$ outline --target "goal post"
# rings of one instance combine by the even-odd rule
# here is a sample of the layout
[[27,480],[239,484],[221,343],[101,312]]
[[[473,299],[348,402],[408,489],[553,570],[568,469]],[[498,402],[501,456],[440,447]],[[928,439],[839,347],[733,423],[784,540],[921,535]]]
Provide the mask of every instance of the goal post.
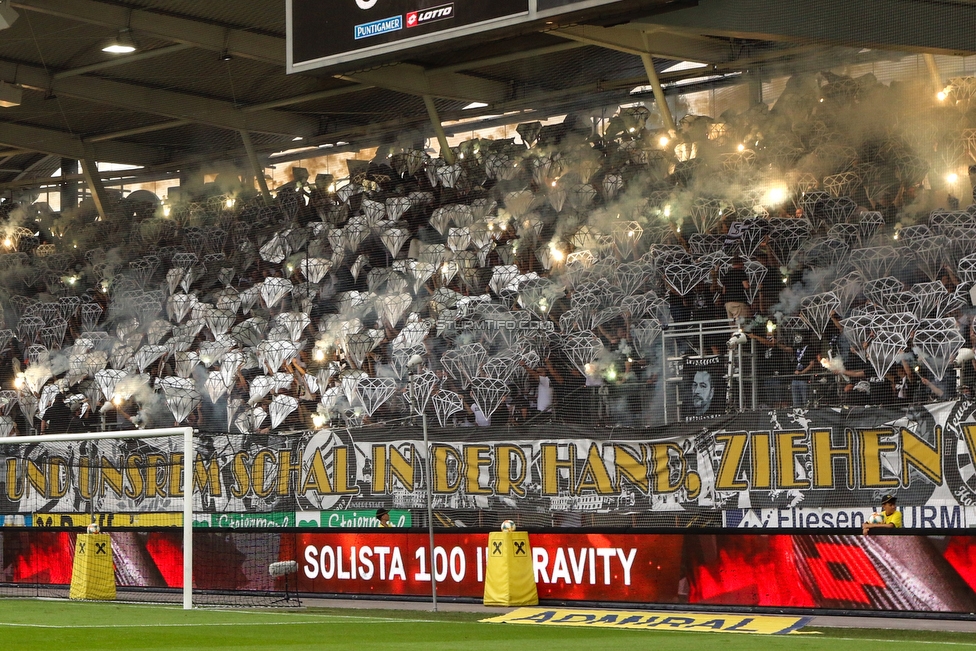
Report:
[[182,475],[183,507],[182,512],[183,580],[182,597],[183,609],[188,610],[193,608],[193,474],[195,454],[194,443],[194,430],[191,426],[157,429],[109,432],[62,434],[0,438],[0,452],[11,446],[23,446],[35,444],[80,442],[89,441],[183,437]]

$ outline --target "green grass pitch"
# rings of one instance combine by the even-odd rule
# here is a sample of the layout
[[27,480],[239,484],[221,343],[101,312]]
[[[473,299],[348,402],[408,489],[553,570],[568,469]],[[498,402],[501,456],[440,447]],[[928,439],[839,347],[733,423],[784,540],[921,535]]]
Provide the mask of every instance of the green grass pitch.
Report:
[[805,629],[804,634],[784,636],[683,632],[610,630],[479,623],[489,615],[469,613],[435,613],[413,611],[323,609],[234,611],[205,609],[185,611],[175,607],[5,599],[0,601],[0,647],[3,651],[38,650],[124,651],[159,649],[182,651],[229,649],[269,651],[315,649],[399,649],[423,651],[496,651],[503,648],[536,651],[599,651],[640,649],[694,651],[713,648],[731,651],[754,649],[828,651],[876,649],[888,644],[889,651],[939,648],[976,648],[976,635],[932,632],[842,629]]

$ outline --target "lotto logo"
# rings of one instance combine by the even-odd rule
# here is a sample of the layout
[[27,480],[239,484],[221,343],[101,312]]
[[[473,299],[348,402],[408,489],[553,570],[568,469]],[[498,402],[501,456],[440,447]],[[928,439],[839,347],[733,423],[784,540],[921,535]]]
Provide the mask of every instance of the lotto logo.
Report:
[[454,17],[454,3],[448,4],[417,11],[408,12],[406,16],[406,24],[407,28],[416,27],[428,23],[448,19]]

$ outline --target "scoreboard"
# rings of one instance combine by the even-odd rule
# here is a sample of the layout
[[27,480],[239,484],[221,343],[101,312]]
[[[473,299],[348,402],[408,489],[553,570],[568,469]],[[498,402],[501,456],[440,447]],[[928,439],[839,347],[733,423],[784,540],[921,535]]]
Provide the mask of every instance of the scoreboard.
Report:
[[287,0],[287,72],[294,73],[388,55],[430,44],[474,35],[545,19],[558,15],[618,3],[622,0]]

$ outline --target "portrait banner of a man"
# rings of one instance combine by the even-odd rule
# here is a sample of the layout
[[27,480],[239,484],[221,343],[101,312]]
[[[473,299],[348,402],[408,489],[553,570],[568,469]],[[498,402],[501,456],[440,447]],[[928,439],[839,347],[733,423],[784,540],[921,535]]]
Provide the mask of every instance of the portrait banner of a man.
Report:
[[709,356],[705,357],[685,357],[682,375],[682,402],[681,415],[686,421],[715,416],[725,413],[726,401],[726,367],[721,356]]

